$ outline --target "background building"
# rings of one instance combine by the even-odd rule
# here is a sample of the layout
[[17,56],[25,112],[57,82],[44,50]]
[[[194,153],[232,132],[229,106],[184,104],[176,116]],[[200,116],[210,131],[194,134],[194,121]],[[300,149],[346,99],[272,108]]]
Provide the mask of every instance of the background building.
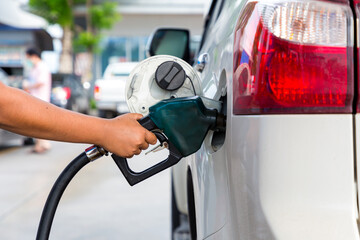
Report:
[[52,51],[53,49],[52,38],[44,28],[47,26],[47,22],[43,19],[35,15],[25,11],[21,7],[22,2],[15,0],[1,0],[0,3],[0,68],[5,71],[8,75],[16,77],[22,78],[23,74],[24,61],[26,48],[33,46],[37,47],[43,51]]
[[[203,16],[204,10],[207,0],[154,0],[150,1],[146,0],[117,0],[118,4],[118,11],[121,15],[121,19],[111,30],[101,33],[104,37],[101,46],[101,52],[96,60],[96,66],[95,77],[100,77],[109,62],[136,61],[142,61],[146,56],[145,54],[147,39],[156,28],[163,27],[169,27],[186,28],[190,30],[195,42],[199,39],[203,26]],[[86,9],[84,5],[76,8],[77,21],[81,23],[85,24],[84,16]],[[95,0],[96,3],[102,0]]]
[[[81,75],[89,69],[93,69],[93,79],[101,77],[107,65],[112,62],[140,61],[146,58],[146,44],[149,37],[154,30],[160,27],[168,27],[185,28],[190,30],[194,45],[198,42],[203,26],[203,16],[205,7],[209,0],[115,0],[118,4],[117,10],[121,16],[121,20],[110,30],[102,32],[102,40],[99,53],[95,57],[95,66],[91,67],[86,54],[79,53],[74,56],[75,62],[75,74]],[[59,57],[61,50],[60,39],[62,35],[62,30],[58,27],[49,27],[45,20],[24,10],[24,5],[28,1],[24,0],[2,0],[0,3],[0,67],[4,69],[10,74],[23,75],[23,63],[25,49],[29,46],[37,46],[43,50],[43,57],[49,65],[52,72],[57,72],[59,64]],[[87,10],[85,5],[76,6],[75,12],[76,18],[76,23],[86,29],[85,14]],[[99,2],[103,2],[105,0],[94,0],[94,3]],[[45,29],[51,33],[53,40]]]

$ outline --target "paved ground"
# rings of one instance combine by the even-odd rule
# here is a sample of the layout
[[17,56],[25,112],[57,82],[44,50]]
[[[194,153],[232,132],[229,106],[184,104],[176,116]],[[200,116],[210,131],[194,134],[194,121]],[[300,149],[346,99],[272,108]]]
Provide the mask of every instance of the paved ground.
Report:
[[[169,169],[142,183],[130,187],[113,161],[110,157],[105,157],[85,166],[69,185],[60,202],[54,221],[50,239],[85,239],[89,240],[114,239],[132,240],[145,239],[170,239],[170,178]],[[53,142],[53,149],[49,152],[42,155],[29,154],[29,147],[2,149],[0,153],[0,239],[15,240],[35,239],[38,224],[44,203],[52,185],[60,173],[70,161],[85,149],[88,145],[70,144]],[[149,164],[149,160],[135,161],[135,171],[144,168],[143,164]],[[167,154],[163,150],[162,157]]]

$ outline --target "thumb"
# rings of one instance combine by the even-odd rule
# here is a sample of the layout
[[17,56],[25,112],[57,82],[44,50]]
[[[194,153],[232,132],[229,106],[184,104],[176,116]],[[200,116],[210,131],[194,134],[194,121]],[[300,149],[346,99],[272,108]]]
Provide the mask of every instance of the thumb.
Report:
[[142,114],[134,113],[130,113],[128,114],[129,118],[136,120],[138,120],[142,118],[144,116]]

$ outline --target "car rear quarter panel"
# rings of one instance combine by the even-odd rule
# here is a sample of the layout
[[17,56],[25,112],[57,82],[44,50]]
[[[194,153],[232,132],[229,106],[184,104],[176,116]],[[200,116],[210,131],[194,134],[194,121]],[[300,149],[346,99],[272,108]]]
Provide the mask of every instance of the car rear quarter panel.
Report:
[[234,229],[238,231],[238,236],[247,236],[243,239],[360,239],[356,223],[357,215],[355,178],[354,173],[354,159],[352,119],[351,115],[277,115],[272,116],[231,116],[230,149],[229,158],[227,159],[230,190],[231,194]]
[[325,239],[359,239],[357,220],[356,188],[354,170],[353,115],[270,115],[236,116],[232,114],[232,67],[233,31],[238,15],[246,1],[227,1],[216,25],[212,28],[210,33],[213,37],[207,39],[200,53],[209,53],[209,62],[201,76],[204,95],[208,97],[215,97],[223,76],[225,76],[228,103],[226,140],[224,146],[215,154],[211,147],[211,132],[207,137],[201,149],[193,156],[187,160],[193,174],[198,234],[199,239],[226,239],[265,240],[278,239],[282,240]]
[[[215,152],[211,144],[213,132],[209,132],[200,150],[195,154],[187,159],[189,165],[192,171],[194,182],[197,227],[198,239],[210,237],[216,232],[223,228],[229,221],[230,203],[228,187],[227,163],[228,143]],[[204,53],[208,54],[209,58],[203,71],[200,75],[203,92],[204,96],[218,101],[222,93],[226,93],[226,87],[231,85],[232,65],[233,33],[239,12],[244,5],[244,1],[227,1],[224,6],[223,10],[214,26],[210,28],[200,54]],[[231,239],[230,235],[226,235],[225,239]],[[228,127],[226,131],[232,131]]]

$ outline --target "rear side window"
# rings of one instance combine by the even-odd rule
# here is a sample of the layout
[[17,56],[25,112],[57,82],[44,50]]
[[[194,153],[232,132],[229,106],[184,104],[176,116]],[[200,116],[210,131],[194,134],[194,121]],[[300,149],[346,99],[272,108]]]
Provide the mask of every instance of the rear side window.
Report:
[[224,4],[225,0],[214,0],[211,5],[209,12],[206,18],[205,23],[204,30],[200,46],[200,50],[208,36],[210,31],[208,30],[212,28],[212,27],[217,21],[222,11]]
[[112,76],[117,77],[125,77],[129,75],[129,73],[119,72],[112,72]]

